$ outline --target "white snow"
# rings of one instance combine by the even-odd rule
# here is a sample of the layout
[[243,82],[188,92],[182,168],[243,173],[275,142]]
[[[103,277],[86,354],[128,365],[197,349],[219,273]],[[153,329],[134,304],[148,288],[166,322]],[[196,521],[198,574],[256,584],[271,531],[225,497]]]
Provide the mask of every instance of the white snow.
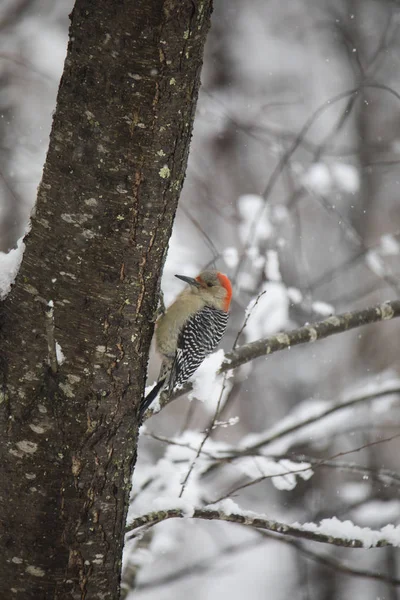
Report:
[[369,250],[366,255],[366,262],[371,271],[377,275],[377,276],[381,277],[385,275],[385,266],[382,260],[377,251],[373,250]]
[[338,162],[333,164],[317,163],[312,164],[301,178],[302,184],[311,191],[315,193],[324,195],[328,194],[335,189],[350,194],[354,194],[359,190],[360,184],[360,178],[358,170],[352,165]]
[[367,527],[360,527],[349,520],[341,521],[335,517],[322,520],[318,526],[316,523],[307,523],[303,524],[295,523],[292,526],[304,531],[309,531],[326,535],[331,537],[340,538],[350,541],[355,540],[360,540],[365,548],[370,548],[376,546],[379,540],[386,540],[396,547],[400,547],[400,526],[395,526],[390,524],[385,526],[378,530],[373,530]]
[[264,286],[262,291],[266,292],[262,296],[256,297],[251,300],[246,309],[246,315],[250,314],[247,324],[243,332],[247,342],[251,342],[281,330],[288,325],[289,317],[288,313],[289,305],[288,298],[285,286],[281,283],[277,282],[267,282]]
[[233,417],[231,417],[225,421],[217,421],[219,420],[214,421],[213,429],[214,427],[214,429],[218,427],[224,428],[231,427],[236,425],[240,422],[240,418],[237,416]]
[[[362,525],[372,526],[376,527],[388,522],[398,522],[400,517],[400,502],[398,499],[388,500],[381,500],[375,499],[366,502],[357,507],[352,511],[352,515],[356,521]],[[363,486],[368,490],[370,486]]]
[[255,246],[260,242],[269,238],[273,232],[273,228],[270,221],[270,210],[264,199],[260,196],[253,194],[246,194],[238,198],[238,210],[241,221],[239,228],[240,239],[245,243],[249,241]]
[[305,480],[309,479],[313,474],[310,464],[305,462],[295,463],[286,459],[276,461],[270,458],[261,456],[255,457],[244,457],[235,462],[236,467],[251,479],[258,479],[261,477],[270,477],[273,484],[278,490],[291,490],[295,488],[297,483],[297,476]]
[[58,364],[61,365],[63,364],[65,360],[65,356],[59,343],[57,341],[56,344],[56,356]]
[[[66,54],[66,47],[60,34],[61,32],[53,26],[53,30],[44,19],[38,19],[35,15],[31,18],[24,18],[22,32],[25,38],[25,43],[28,49],[31,63],[35,65],[36,69],[49,79],[56,80],[60,77],[60,65],[62,65]],[[44,28],[43,35],[38,35],[38,27]]]
[[[130,563],[141,567],[146,565],[154,561],[154,554],[156,553],[153,547],[153,542],[152,545],[152,550],[145,548],[140,548],[142,547],[135,548],[135,552],[130,554],[129,559]],[[155,529],[155,535],[158,530],[159,528]],[[163,552],[167,550],[166,548],[161,551]],[[172,546],[170,542],[169,547]]]
[[279,259],[277,251],[272,249],[267,251],[267,259],[265,267],[265,272],[266,276],[269,281],[274,281],[278,282],[282,280],[279,265]]
[[255,285],[255,281],[256,279],[253,273],[249,270],[245,270],[247,271],[242,271],[238,274],[237,279],[237,287],[241,290],[253,290]]
[[396,255],[400,253],[400,244],[392,234],[386,234],[381,237],[380,242],[380,255],[385,256]]
[[[237,503],[230,498],[227,498],[215,504],[214,504],[207,508],[215,509],[221,511],[226,515],[237,514],[242,514],[243,512]],[[250,512],[251,515],[256,514],[251,512]]]
[[153,499],[151,507],[152,511],[161,511],[173,509],[181,509],[186,517],[192,517],[195,509],[194,505],[185,498],[181,498],[167,495],[165,496],[161,494]]
[[302,300],[303,296],[300,290],[296,288],[292,287],[288,287],[287,289],[287,293],[289,300],[295,304],[299,304]]
[[340,498],[344,500],[348,503],[354,503],[363,501],[367,498],[371,491],[371,487],[368,482],[350,482],[344,483],[341,489],[340,494]]
[[261,255],[258,247],[254,245],[252,245],[247,248],[246,253],[247,257],[250,259],[252,268],[254,270],[258,270],[264,268],[264,267],[266,260],[265,256]]
[[233,269],[237,266],[239,261],[239,257],[237,249],[234,247],[228,247],[223,251],[222,255],[225,262],[228,267],[228,268]]
[[4,299],[9,292],[17,274],[20,266],[25,248],[25,245],[23,241],[23,236],[17,241],[17,248],[10,250],[8,253],[0,252],[0,299]]
[[290,212],[287,207],[281,204],[279,204],[272,207],[272,213],[273,219],[275,223],[280,223],[284,221],[290,217]]
[[[136,501],[131,505],[130,515],[132,517],[157,510],[177,508],[190,512],[194,506],[201,503],[201,487],[198,480],[200,472],[200,467],[204,467],[204,461],[199,458],[186,485],[183,499],[181,504],[179,504],[179,497],[182,487],[182,483],[188,471],[189,464],[186,460],[180,463],[172,461],[168,458],[163,458],[153,465],[147,465],[138,471],[137,489],[140,489],[140,481],[145,482],[150,480],[151,482],[138,496]],[[194,451],[191,451],[191,461],[195,456]]]
[[324,195],[329,193],[333,185],[333,179],[331,174],[327,165],[323,163],[313,163],[310,167],[302,177],[301,180],[303,186],[318,194],[319,193]]
[[[151,404],[151,409],[153,413],[154,414],[158,413],[161,409],[160,402],[160,394],[158,394]],[[146,397],[151,391],[155,386],[158,382],[153,382],[155,383],[148,386],[146,386],[144,396]],[[142,425],[143,428],[146,425]],[[141,430],[142,432],[145,430]]]
[[221,349],[206,357],[206,358],[197,370],[190,380],[193,384],[193,389],[189,395],[189,399],[195,398],[205,403],[206,408],[211,411],[215,409],[221,393],[225,394],[231,389],[231,384],[227,382],[225,376],[225,387],[224,392],[224,375],[217,375],[225,357],[225,352]]
[[354,194],[359,191],[360,185],[360,177],[359,172],[356,167],[352,165],[338,162],[331,165],[331,170],[333,177],[335,183],[338,189],[346,193],[350,194]]
[[176,297],[184,288],[185,284],[174,276],[178,274],[194,277],[199,273],[204,265],[200,262],[203,258],[198,252],[195,244],[193,244],[193,233],[190,229],[190,239],[185,238],[186,231],[182,227],[179,231],[174,227],[168,248],[168,252],[162,276],[161,288],[164,293],[164,302],[167,307],[174,301]]
[[320,301],[316,301],[312,303],[312,309],[314,312],[319,314],[323,316],[329,316],[335,313],[334,307],[331,305],[327,303]]

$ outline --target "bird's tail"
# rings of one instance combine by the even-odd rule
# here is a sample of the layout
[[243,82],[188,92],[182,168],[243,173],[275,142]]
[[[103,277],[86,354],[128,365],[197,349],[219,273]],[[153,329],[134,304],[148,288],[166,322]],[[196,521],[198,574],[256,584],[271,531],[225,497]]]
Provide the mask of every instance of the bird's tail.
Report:
[[145,413],[157,396],[160,390],[163,386],[165,382],[165,378],[158,381],[157,383],[148,394],[147,396],[143,398],[140,404],[139,413],[139,423],[141,423],[143,419]]

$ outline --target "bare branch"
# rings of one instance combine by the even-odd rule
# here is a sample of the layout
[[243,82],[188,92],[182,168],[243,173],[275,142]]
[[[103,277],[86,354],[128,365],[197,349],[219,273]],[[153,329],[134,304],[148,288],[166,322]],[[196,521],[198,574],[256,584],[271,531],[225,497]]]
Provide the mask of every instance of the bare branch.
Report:
[[[320,467],[333,468],[342,471],[347,471],[369,477],[374,480],[382,483],[386,486],[400,488],[400,475],[394,471],[387,469],[376,469],[353,463],[341,462],[331,459],[320,461],[313,457],[299,456],[295,457],[287,455],[283,455],[280,457],[274,457],[278,460],[283,458],[287,458],[294,462],[304,462],[308,461],[312,466],[313,470]],[[382,440],[386,442],[388,440]]]
[[355,568],[327,554],[323,554],[315,552],[308,548],[301,542],[290,538],[286,538],[282,536],[278,537],[268,532],[263,531],[259,533],[263,536],[288,544],[315,562],[319,563],[331,569],[336,570],[348,575],[356,577],[374,579],[372,580],[383,581],[396,586],[400,586],[400,579],[390,577],[373,571]]
[[[218,498],[208,502],[208,504],[215,504],[227,498],[231,497],[239,491],[267,480],[292,474],[296,475],[310,471],[311,467],[314,472],[317,468],[326,467],[358,473],[364,476],[366,475],[389,486],[400,487],[400,475],[396,472],[385,469],[376,469],[359,465],[352,463],[337,462],[336,459],[350,454],[359,452],[370,447],[389,442],[400,437],[400,433],[387,438],[368,443],[348,451],[338,453],[325,459],[317,459],[312,457],[300,456],[293,456],[292,454],[272,455],[263,454],[262,456],[275,461],[288,460],[294,463],[302,464],[302,466],[296,469],[288,470],[283,467],[282,473],[277,473],[264,475],[241,484],[237,485]],[[234,454],[225,460],[230,462],[245,455],[249,454],[248,448],[241,452]],[[210,472],[214,465],[206,472]],[[303,463],[308,463],[305,467]]]
[[245,319],[244,320],[243,324],[239,330],[234,341],[232,348],[232,350],[235,350],[237,346],[239,339],[247,325],[248,321],[250,318],[260,299],[266,292],[265,290],[258,295],[254,304],[253,305],[250,310],[246,311]]
[[179,497],[182,497],[186,487],[187,483],[194,468],[197,460],[202,452],[203,448],[209,437],[213,429],[219,414],[220,408],[226,385],[227,374],[225,374],[224,377],[223,385],[221,389],[217,405],[209,427],[207,429],[195,456],[182,483],[181,491],[180,492]]
[[[398,394],[400,390],[398,389],[385,390],[371,394],[367,394],[351,398],[349,401],[334,405],[319,414],[297,422],[281,430],[271,434],[267,434],[264,438],[250,446],[240,451],[236,452],[233,456],[250,455],[256,453],[263,447],[285,436],[323,419],[330,415],[339,411],[373,399],[386,396],[390,394]],[[366,445],[375,445],[380,443],[387,442],[399,436],[399,433],[389,438],[370,443]],[[337,457],[345,455],[343,453],[338,453]]]

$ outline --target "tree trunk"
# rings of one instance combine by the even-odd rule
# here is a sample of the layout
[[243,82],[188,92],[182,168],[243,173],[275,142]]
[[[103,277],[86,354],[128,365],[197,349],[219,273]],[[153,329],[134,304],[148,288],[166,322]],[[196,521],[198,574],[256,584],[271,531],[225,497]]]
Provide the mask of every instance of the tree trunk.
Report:
[[[114,0],[110,1],[78,0],[71,16],[70,41],[58,98],[47,159],[21,269],[11,292],[2,305],[0,371],[1,377],[0,418],[3,436],[0,451],[0,598],[5,599],[116,599],[118,595],[124,530],[137,437],[136,407],[143,391],[152,326],[150,319],[156,304],[158,284],[185,170],[197,96],[204,43],[209,24],[212,0]],[[54,355],[55,339],[61,348],[66,360],[57,367]]]

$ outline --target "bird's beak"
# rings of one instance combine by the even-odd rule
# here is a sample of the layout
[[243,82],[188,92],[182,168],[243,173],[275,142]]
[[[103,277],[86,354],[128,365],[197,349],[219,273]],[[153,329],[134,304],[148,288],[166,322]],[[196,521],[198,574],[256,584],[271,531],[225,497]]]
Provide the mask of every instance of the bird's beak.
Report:
[[177,275],[177,274],[174,276],[192,286],[199,287],[197,288],[201,287],[201,285],[196,279],[182,275]]

